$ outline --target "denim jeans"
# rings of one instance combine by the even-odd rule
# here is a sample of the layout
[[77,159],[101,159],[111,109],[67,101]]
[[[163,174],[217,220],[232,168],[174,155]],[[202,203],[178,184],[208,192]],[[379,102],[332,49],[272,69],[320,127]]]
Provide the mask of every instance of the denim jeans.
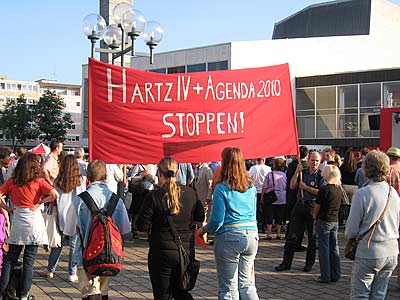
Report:
[[4,259],[3,266],[2,275],[0,279],[0,292],[4,292],[9,282],[10,278],[10,274],[13,268],[16,264],[18,260],[20,254],[24,246],[22,278],[21,297],[26,297],[30,291],[32,283],[34,262],[36,255],[38,247],[37,245],[18,245],[10,244],[8,253],[6,254]]
[[259,300],[255,286],[254,269],[254,260],[257,253],[258,245],[258,232],[251,230],[233,230],[215,236],[215,245],[214,250],[217,269],[218,281],[218,299],[247,300]]
[[376,259],[365,259],[356,257],[356,258],[353,264],[351,279],[351,299],[357,300],[362,299],[385,300],[387,289],[390,277],[397,264],[397,255],[388,257]]
[[317,220],[316,230],[318,238],[318,246],[320,271],[321,275],[321,280],[326,282],[335,281],[339,280],[341,276],[341,272],[340,263],[338,242],[337,238],[338,228],[338,222],[329,222],[319,219]]
[[[75,235],[69,237],[69,245],[70,249],[69,253],[68,270],[69,275],[76,275],[77,273],[77,266],[76,259],[74,259],[75,250],[77,238],[79,236]],[[48,261],[48,265],[47,270],[52,273],[55,272],[56,268],[62,252],[63,246],[56,248],[51,248],[51,250]],[[67,237],[68,236],[62,235],[62,238],[61,245],[63,245]]]

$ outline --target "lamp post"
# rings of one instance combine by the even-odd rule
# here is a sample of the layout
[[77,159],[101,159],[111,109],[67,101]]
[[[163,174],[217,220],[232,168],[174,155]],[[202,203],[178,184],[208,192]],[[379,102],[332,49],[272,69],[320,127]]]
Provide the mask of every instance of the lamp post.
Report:
[[[82,29],[84,33],[91,42],[91,57],[93,58],[94,54],[94,50],[101,52],[112,53],[112,63],[114,64],[115,59],[121,57],[121,66],[124,66],[124,55],[130,52],[130,56],[136,57],[135,46],[136,39],[141,36],[150,50],[150,64],[153,64],[153,51],[162,39],[164,33],[163,29],[159,23],[155,21],[146,22],[146,19],[140,11],[136,10],[129,3],[123,2],[119,2],[113,9],[112,16],[116,24],[109,24],[107,27],[104,18],[97,14],[91,14],[85,17],[83,21]],[[112,50],[102,49],[95,49],[95,44],[102,36],[104,43]],[[124,50],[125,42],[125,33],[131,38],[132,45]]]

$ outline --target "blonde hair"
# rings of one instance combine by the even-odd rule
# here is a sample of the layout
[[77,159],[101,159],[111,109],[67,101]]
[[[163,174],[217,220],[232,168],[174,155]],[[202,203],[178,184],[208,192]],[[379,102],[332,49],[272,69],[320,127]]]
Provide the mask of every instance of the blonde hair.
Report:
[[340,182],[341,176],[340,172],[338,167],[334,165],[326,165],[323,170],[322,172],[322,176],[325,180],[326,182],[334,184],[338,184]]
[[167,206],[171,214],[178,214],[181,208],[181,204],[180,200],[181,194],[181,189],[176,181],[176,174],[178,170],[178,164],[173,158],[169,157],[165,157],[158,163],[158,169],[159,171],[167,181],[163,186],[166,190],[165,197],[167,201]]
[[230,189],[239,191],[240,192],[246,192],[252,182],[251,178],[247,174],[245,164],[242,153],[240,149],[236,147],[227,147],[222,151],[221,176],[221,181],[227,183]]

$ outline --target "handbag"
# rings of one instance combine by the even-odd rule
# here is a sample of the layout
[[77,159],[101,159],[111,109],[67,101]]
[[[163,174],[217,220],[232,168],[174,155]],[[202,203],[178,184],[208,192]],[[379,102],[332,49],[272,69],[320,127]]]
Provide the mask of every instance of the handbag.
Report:
[[58,216],[57,207],[52,205],[49,205],[43,215],[44,220],[49,243],[48,246],[50,248],[56,248],[61,247],[61,236],[60,232],[58,228]]
[[372,237],[376,227],[381,221],[382,218],[388,206],[390,198],[391,192],[391,187],[389,184],[389,191],[388,196],[385,207],[383,211],[378,218],[367,231],[362,234],[359,234],[356,238],[352,238],[348,240],[345,246],[345,257],[349,259],[354,261],[358,244],[370,231],[372,231],[369,237],[368,242],[368,247],[369,247],[371,240]]
[[[167,215],[167,219],[173,235],[174,241],[178,247],[179,255],[179,263],[177,275],[178,275],[176,283],[176,289],[183,291],[189,291],[193,289],[195,285],[199,273],[200,267],[200,261],[195,259],[191,260],[185,249],[182,244],[181,239],[177,232],[173,221],[171,215]],[[161,197],[161,204],[163,209],[167,211],[168,210],[164,202]]]
[[274,176],[273,171],[271,173],[272,177],[272,181],[274,189],[271,191],[267,193],[265,193],[263,197],[264,205],[271,205],[278,200],[276,195],[275,190]]
[[[128,186],[128,191],[133,194],[140,195],[142,195],[144,192],[144,178],[142,178],[138,180],[133,180],[133,178],[132,178],[129,183]],[[140,165],[143,169],[143,170],[145,169],[143,165],[142,164]],[[137,175],[138,175],[143,171],[141,171],[136,174]]]

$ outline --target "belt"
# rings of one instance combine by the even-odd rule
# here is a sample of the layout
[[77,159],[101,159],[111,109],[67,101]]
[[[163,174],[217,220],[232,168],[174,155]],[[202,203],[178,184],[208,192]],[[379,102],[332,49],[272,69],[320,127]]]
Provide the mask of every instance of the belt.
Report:
[[244,227],[257,226],[257,223],[255,222],[248,222],[246,223],[241,223],[231,224],[227,224],[223,225],[223,228],[233,228]]

